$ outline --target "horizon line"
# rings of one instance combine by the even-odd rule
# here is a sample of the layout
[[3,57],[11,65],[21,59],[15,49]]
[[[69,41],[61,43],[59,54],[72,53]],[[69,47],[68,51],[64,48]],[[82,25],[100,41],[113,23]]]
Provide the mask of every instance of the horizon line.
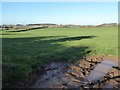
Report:
[[44,24],[49,24],[62,25],[83,25],[81,26],[88,25],[94,25],[92,26],[97,25],[110,24],[117,24],[118,26],[118,22],[109,22],[111,23],[107,23],[95,24],[73,24],[67,23],[69,24],[63,24],[51,23],[35,23],[23,24],[19,23],[13,24],[0,24],[0,26],[5,25],[29,25],[32,24],[30,25],[39,24],[37,25]]

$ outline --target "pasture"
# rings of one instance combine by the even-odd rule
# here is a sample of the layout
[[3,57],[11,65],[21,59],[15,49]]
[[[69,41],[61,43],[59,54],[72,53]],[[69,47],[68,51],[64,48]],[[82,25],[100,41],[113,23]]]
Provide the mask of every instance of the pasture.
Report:
[[5,31],[1,31],[2,33],[1,37],[2,39],[2,53],[3,73],[3,85],[7,87],[14,85],[19,81],[20,81],[24,80],[30,71],[34,70],[39,68],[39,70],[46,64],[50,62],[57,61],[63,61],[73,63],[82,58],[85,57],[92,55],[103,55],[108,56],[110,55],[118,57],[118,31],[117,27],[87,27],[85,28],[48,28],[32,30],[28,31],[16,32]]

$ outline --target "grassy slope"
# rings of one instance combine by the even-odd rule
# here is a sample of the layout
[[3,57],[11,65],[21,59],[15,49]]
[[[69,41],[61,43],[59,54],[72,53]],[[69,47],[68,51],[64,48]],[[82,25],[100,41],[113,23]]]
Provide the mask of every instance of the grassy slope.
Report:
[[25,77],[27,73],[27,72],[42,66],[46,63],[49,62],[56,60],[57,61],[68,61],[72,62],[78,60],[83,57],[89,54],[95,54],[113,55],[117,56],[118,50],[117,52],[118,44],[118,32],[117,27],[100,27],[98,28],[53,28],[49,28],[34,30],[23,32],[8,32],[4,31],[2,36],[3,40],[3,47],[2,45],[3,53],[3,63],[5,67],[3,71],[4,71],[3,74],[4,83],[8,82],[14,85],[15,81]]

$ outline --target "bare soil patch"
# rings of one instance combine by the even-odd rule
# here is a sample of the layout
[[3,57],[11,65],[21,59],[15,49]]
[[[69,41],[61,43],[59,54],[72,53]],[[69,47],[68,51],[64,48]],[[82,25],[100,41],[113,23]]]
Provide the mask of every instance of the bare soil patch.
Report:
[[112,60],[118,63],[118,58],[113,56],[90,56],[86,58],[84,58],[81,60],[80,60],[74,64],[70,64],[65,62],[56,62],[50,63],[50,64],[45,66],[46,73],[43,74],[32,87],[33,88],[119,88],[120,86],[120,68],[118,67],[112,67],[106,75],[96,83],[94,83],[90,81],[86,81],[86,78],[88,78],[90,74],[91,71],[100,63],[104,60]]

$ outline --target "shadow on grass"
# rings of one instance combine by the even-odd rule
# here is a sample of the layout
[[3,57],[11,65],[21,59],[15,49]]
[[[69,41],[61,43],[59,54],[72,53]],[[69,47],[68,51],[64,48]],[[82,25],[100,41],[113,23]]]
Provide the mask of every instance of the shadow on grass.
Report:
[[0,33],[0,35],[17,35],[15,34],[8,34]]
[[91,39],[97,36],[78,36],[76,37],[71,37],[58,39],[57,41],[63,41],[61,42],[68,41],[80,40],[85,39]]
[[[2,57],[3,61],[3,87],[21,87],[19,86],[18,86],[20,81],[24,81],[24,80],[29,72],[36,69],[41,69],[45,66],[44,65],[50,62],[57,61],[63,61],[72,63],[75,62],[80,59],[84,57],[92,51],[88,48],[90,47],[85,46],[73,47],[75,46],[70,47],[66,47],[62,45],[57,43],[57,42],[64,41],[80,40],[85,39],[90,39],[96,36],[86,36],[62,38],[58,36],[49,36],[47,37],[42,37],[24,38],[3,38],[2,42],[3,46],[2,48],[3,52],[1,53],[3,53]],[[43,40],[45,39],[50,39],[48,40]]]

